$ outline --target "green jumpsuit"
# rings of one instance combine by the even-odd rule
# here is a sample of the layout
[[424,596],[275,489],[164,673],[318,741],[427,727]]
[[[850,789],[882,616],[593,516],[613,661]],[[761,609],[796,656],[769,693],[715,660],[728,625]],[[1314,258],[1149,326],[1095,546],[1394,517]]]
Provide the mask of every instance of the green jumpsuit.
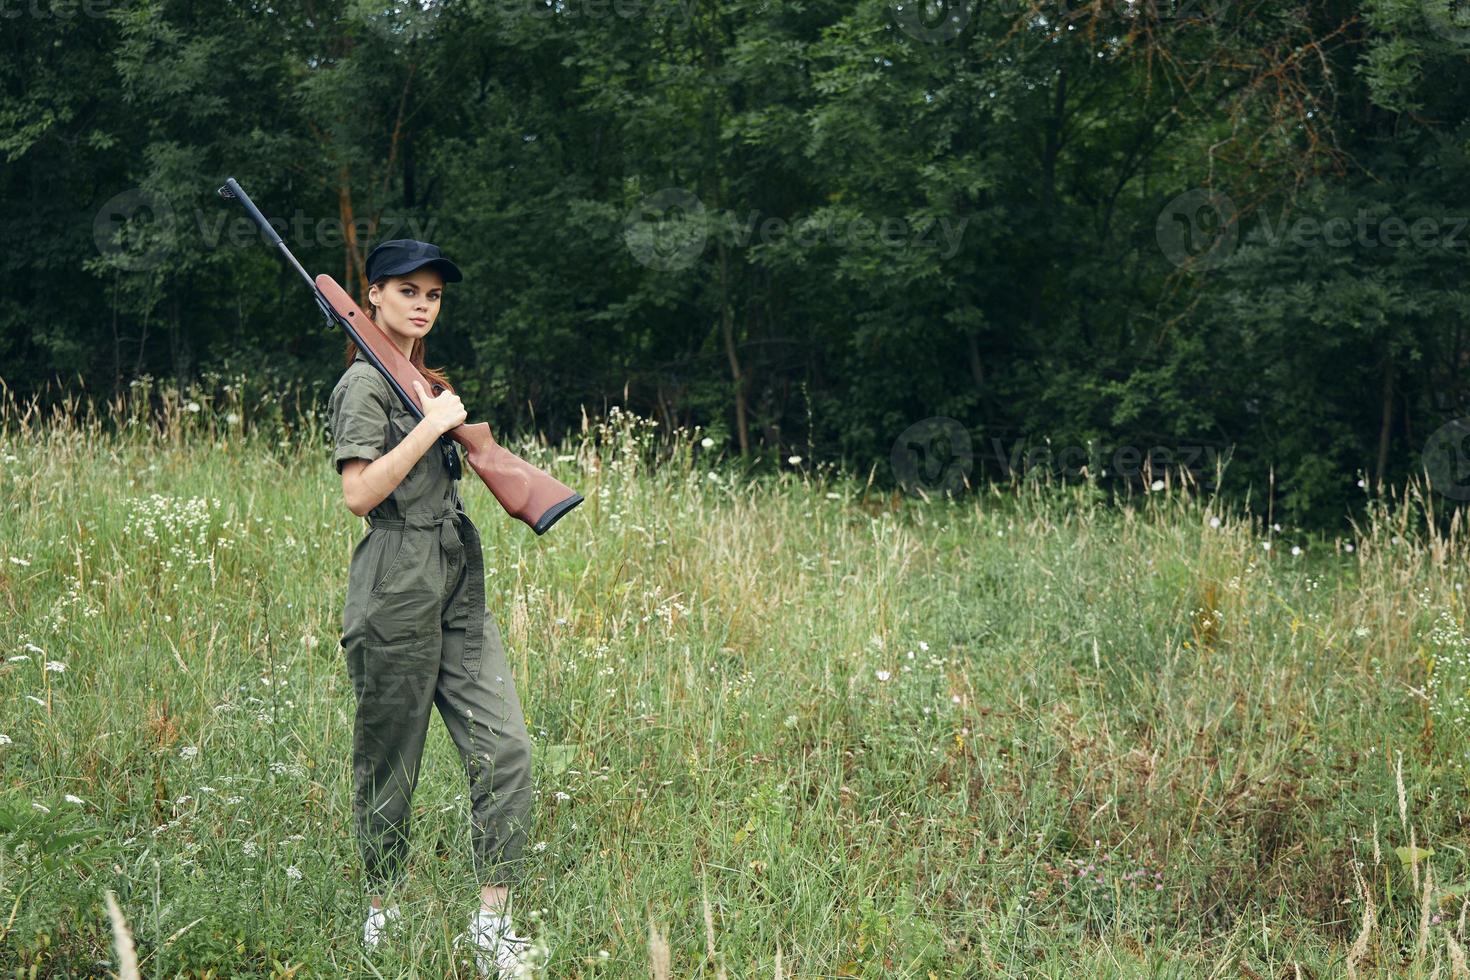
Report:
[[[341,642],[357,703],[353,734],[354,819],[368,894],[379,894],[402,882],[411,810],[432,704],[436,704],[465,767],[471,800],[473,865],[479,885],[515,885],[521,878],[533,796],[528,732],[495,617],[487,615],[480,541],[436,446],[425,452],[390,495],[368,513],[369,529],[351,554]],[[375,460],[397,445],[418,422],[360,352],[333,389],[328,407],[338,473],[347,459]]]

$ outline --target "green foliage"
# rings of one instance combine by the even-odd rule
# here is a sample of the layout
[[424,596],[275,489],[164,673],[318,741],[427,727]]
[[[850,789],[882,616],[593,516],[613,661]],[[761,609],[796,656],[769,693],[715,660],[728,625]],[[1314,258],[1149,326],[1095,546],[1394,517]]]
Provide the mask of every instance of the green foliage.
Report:
[[[311,272],[328,271],[357,293],[366,249],[386,236],[434,239],[465,269],[432,333],[429,361],[454,377],[474,418],[557,437],[617,403],[677,426],[716,430],[767,470],[792,455],[845,463],[891,486],[890,453],[910,425],[935,416],[957,419],[978,443],[1198,447],[1236,459],[1226,492],[1267,499],[1289,520],[1323,528],[1363,512],[1358,476],[1395,484],[1418,472],[1426,437],[1465,410],[1462,269],[1466,250],[1470,25],[1444,0],[1099,4],[1017,1],[947,5],[958,17],[929,23],[926,4],[661,0],[637,2],[393,4],[332,0],[282,9],[145,0],[123,5],[30,5],[24,27],[0,36],[0,201],[21,219],[0,226],[0,371],[12,390],[56,402],[67,388],[117,394],[145,374],[185,388],[211,371],[246,369],[267,392],[279,377],[324,394],[340,372],[343,337],[323,327],[301,284],[235,209],[212,194],[227,175],[239,178]],[[1165,248],[1175,202],[1192,190],[1224,195],[1236,210],[1238,244],[1207,268],[1193,247],[1232,224],[1192,225],[1191,255]],[[1382,245],[1384,222],[1424,220],[1454,243]],[[1303,219],[1368,228],[1342,245],[1295,233]],[[653,221],[671,193],[695,213]],[[976,478],[1011,475],[993,458],[976,460]],[[1139,489],[1146,477],[1114,475],[1116,489]]]

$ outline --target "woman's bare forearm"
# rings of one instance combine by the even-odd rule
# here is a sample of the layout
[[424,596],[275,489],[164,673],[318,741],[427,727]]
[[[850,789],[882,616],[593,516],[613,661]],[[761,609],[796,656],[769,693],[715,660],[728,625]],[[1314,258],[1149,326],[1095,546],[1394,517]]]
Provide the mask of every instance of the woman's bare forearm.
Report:
[[428,449],[433,446],[441,433],[430,419],[425,417],[391,450],[361,469],[347,487],[349,509],[357,516],[364,516],[389,496]]

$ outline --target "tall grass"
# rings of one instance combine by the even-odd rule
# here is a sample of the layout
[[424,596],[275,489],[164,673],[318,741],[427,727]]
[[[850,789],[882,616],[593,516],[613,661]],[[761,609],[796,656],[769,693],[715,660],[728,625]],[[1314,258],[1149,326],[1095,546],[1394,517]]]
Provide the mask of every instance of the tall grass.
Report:
[[[501,625],[535,744],[536,823],[529,883],[512,898],[518,925],[551,948],[550,976],[952,977],[990,975],[1466,976],[1465,759],[1470,643],[1465,634],[1465,531],[1419,486],[1371,503],[1365,523],[1342,541],[1297,535],[1185,485],[1111,502],[1093,484],[986,487],[953,501],[901,498],[822,467],[750,479],[722,448],[616,410],[561,445],[507,443],[588,498],[541,539],[507,516],[481,484],[460,486],[485,542],[488,606]],[[450,946],[474,905],[463,770],[435,721],[416,798],[405,939],[365,957],[350,804],[351,691],[338,643],[348,555],[365,528],[344,506],[320,415],[294,426],[241,393],[139,392],[47,416],[6,396],[0,408],[0,786],[0,971],[40,976],[119,972],[134,948],[141,976],[470,975]]]

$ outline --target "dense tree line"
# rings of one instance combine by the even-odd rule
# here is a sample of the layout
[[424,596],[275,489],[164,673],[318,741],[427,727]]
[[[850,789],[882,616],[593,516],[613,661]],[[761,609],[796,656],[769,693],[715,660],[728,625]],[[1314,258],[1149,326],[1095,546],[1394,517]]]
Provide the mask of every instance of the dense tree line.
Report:
[[383,237],[436,241],[465,269],[428,344],[478,419],[554,437],[616,402],[673,426],[703,424],[735,451],[776,465],[834,459],[891,483],[893,452],[938,417],[968,440],[973,480],[1048,466],[1137,487],[1156,477],[1146,459],[1214,479],[1210,461],[1229,455],[1226,484],[1300,523],[1336,523],[1374,486],[1422,471],[1427,447],[1449,460],[1447,500],[1458,500],[1458,430],[1442,427],[1465,413],[1463,272],[1470,247],[1467,133],[1470,27],[1450,0],[1005,0],[990,2],[694,0],[315,0],[278,6],[237,0],[10,0],[1,37],[0,377],[22,397],[76,385],[107,395],[145,374],[186,385],[214,371],[245,371],[259,400],[292,378],[326,389],[342,369],[343,338],[326,330],[298,279],[214,190],[235,175],[311,271],[328,271],[361,296],[364,254]]

